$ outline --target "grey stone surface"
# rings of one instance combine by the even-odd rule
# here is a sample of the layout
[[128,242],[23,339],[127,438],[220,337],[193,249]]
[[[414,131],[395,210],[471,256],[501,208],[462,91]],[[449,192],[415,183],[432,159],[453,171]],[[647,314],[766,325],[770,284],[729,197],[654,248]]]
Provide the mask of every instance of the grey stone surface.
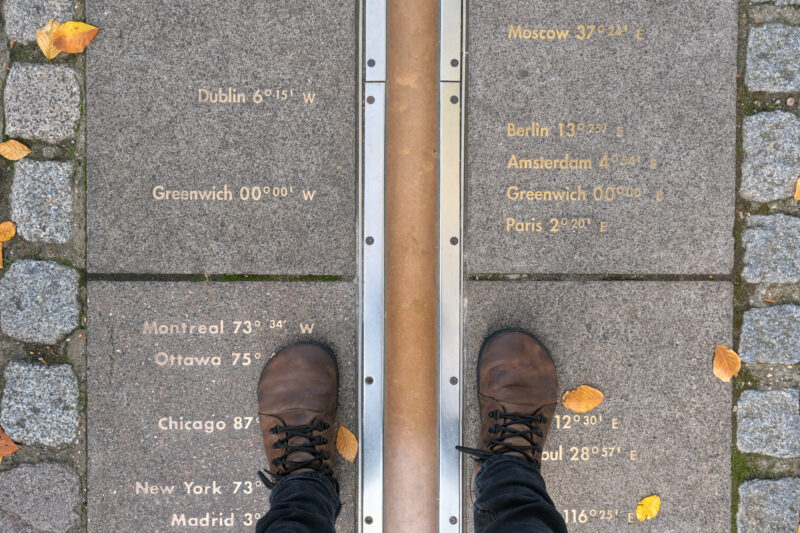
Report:
[[[775,6],[776,5],[787,5],[800,4],[800,0],[774,0]],[[751,3],[761,3],[772,2],[773,0],[750,0]]]
[[[674,2],[524,2],[520,0],[477,0],[470,3],[466,115],[466,262],[469,273],[559,274],[566,273],[625,274],[726,274],[732,269],[735,184],[735,144],[736,2],[681,0]],[[619,25],[619,36],[595,28],[590,39],[581,39],[581,26],[612,22]],[[586,162],[583,169],[557,169],[567,159]],[[524,31],[545,29],[544,39],[526,39]],[[530,192],[521,199],[508,198],[511,189]],[[521,129],[522,136],[509,136],[509,124]],[[570,31],[566,38],[549,40],[558,31]],[[518,25],[524,38],[515,38]],[[600,165],[609,157],[608,169]]]
[[767,24],[751,27],[748,42],[745,82],[749,90],[754,91],[778,92],[795,91],[800,90],[800,65],[797,60],[800,49],[800,28],[779,24]]
[[737,525],[738,533],[795,533],[800,522],[800,478],[784,478],[776,480],[756,480],[743,482],[739,488],[740,501],[737,516]]
[[745,312],[742,328],[739,353],[743,361],[749,363],[772,363],[789,364],[800,363],[800,306],[794,305],[780,305],[759,309],[751,309]]
[[797,390],[787,389],[786,390],[764,391],[745,390],[738,401],[737,418],[738,422],[737,435],[737,446],[744,453],[756,453],[783,458],[800,457],[800,407]]
[[3,489],[3,496],[0,500],[0,529],[5,533],[65,533],[76,524],[80,516],[78,511],[81,499],[79,478],[75,471],[67,465],[55,463],[39,463],[37,464],[23,464],[11,470],[0,472],[0,485]]
[[81,96],[80,83],[76,72],[70,67],[58,65],[15,63],[9,73],[5,88],[4,99],[6,125],[5,134],[15,138],[40,140],[51,143],[58,143],[73,137],[80,117],[80,102]]
[[3,14],[6,25],[7,38],[22,44],[35,42],[35,31],[42,27],[51,19],[55,19],[62,23],[74,18],[74,0],[5,0],[3,6]]
[[6,366],[5,373],[6,383],[0,407],[0,423],[10,438],[27,445],[36,444],[56,446],[75,441],[78,422],[77,404],[78,400],[78,383],[70,365],[57,365],[47,366],[17,361],[12,361]]
[[11,194],[12,218],[17,225],[19,235],[29,241],[53,243],[65,243],[72,237],[72,180],[73,164],[68,162],[21,160],[15,164],[14,179]]
[[[87,18],[105,29],[87,51],[88,155],[88,268],[92,272],[355,275],[356,234],[357,24],[355,3],[329,0],[303,4],[259,0],[252,2],[220,2],[216,0],[147,0],[136,3],[100,0],[87,3]],[[166,190],[191,198],[191,191],[218,191],[228,189],[231,197],[217,200],[156,199]],[[246,98],[244,103],[211,103],[202,91],[230,93]],[[242,188],[256,189],[259,200],[242,200]],[[314,103],[305,103],[304,94],[314,94]]]
[[49,261],[16,260],[0,281],[0,329],[7,335],[21,341],[43,344],[55,344],[59,339],[73,330],[78,326],[79,313],[78,294],[78,273],[72,268]]
[[800,118],[789,112],[768,112],[745,117],[743,131],[743,143],[745,154],[742,170],[742,181],[739,193],[748,200],[759,202],[766,202],[792,197],[797,179],[800,175],[800,151],[797,146],[800,141]]
[[[289,343],[310,338],[329,344],[337,355],[340,373],[339,423],[357,431],[356,284],[339,282],[149,283],[89,282],[88,379],[89,533],[130,530],[153,531],[186,530],[170,526],[174,514],[191,517],[234,513],[235,528],[210,528],[214,531],[252,531],[246,513],[265,513],[268,507],[268,493],[255,474],[266,462],[257,421],[256,384],[268,356]],[[337,524],[338,532],[354,532],[356,466],[340,459],[337,468],[344,507]],[[225,321],[222,334],[145,334],[144,324],[175,325],[214,325]],[[224,422],[226,427],[212,432],[169,430],[167,417],[175,420]],[[211,484],[214,480],[222,493],[205,496],[187,495],[183,483]],[[136,483],[175,488],[174,494],[147,495],[136,491]],[[248,429],[236,430],[236,417],[255,417]],[[234,495],[234,481],[253,482],[251,494],[247,485]],[[243,356],[234,364],[234,353],[249,353],[249,366]],[[313,325],[313,333],[302,334],[301,325]],[[249,322],[236,331],[236,320]]]
[[[602,405],[580,417],[559,406],[545,449],[548,455],[541,469],[557,509],[587,510],[587,522],[569,522],[570,533],[614,533],[640,531],[642,527],[632,515],[639,499],[657,492],[664,501],[659,518],[646,526],[653,531],[730,533],[731,386],[714,377],[711,369],[715,345],[732,342],[732,284],[722,282],[494,282],[467,282],[466,291],[465,357],[463,366],[464,444],[473,446],[479,423],[475,368],[481,344],[490,333],[503,328],[524,328],[538,337],[549,350],[557,366],[561,392],[586,384],[600,389],[607,397]],[[464,461],[464,502],[471,501],[468,493],[473,461]],[[464,505],[464,519],[471,525],[471,506]],[[588,447],[588,460],[579,459],[584,447]],[[613,450],[612,457],[602,457],[604,448]],[[631,461],[631,451],[636,450],[636,461]],[[591,509],[604,512],[588,516]]]
[[800,281],[800,218],[779,214],[774,215],[757,215],[748,217],[743,235],[744,253],[744,266],[742,274],[744,281],[752,283],[766,282],[787,283]]

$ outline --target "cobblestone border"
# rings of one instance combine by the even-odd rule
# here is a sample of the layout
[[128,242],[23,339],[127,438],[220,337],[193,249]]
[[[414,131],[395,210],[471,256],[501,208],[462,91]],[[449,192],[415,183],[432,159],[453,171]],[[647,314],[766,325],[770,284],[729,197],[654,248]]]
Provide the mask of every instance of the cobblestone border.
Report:
[[[15,487],[16,496],[0,499],[0,520],[4,531],[55,530],[73,533],[86,532],[86,452],[86,322],[85,255],[86,246],[85,185],[85,54],[60,56],[48,62],[34,42],[9,42],[7,28],[41,27],[35,16],[54,16],[64,23],[63,13],[72,11],[72,20],[84,20],[84,0],[4,0],[0,26],[0,112],[3,117],[3,141],[11,134],[34,151],[22,164],[0,160],[0,219],[18,222],[18,235],[4,246],[4,270],[0,271],[0,425],[18,442],[25,440],[19,451],[3,460],[0,471],[3,486]],[[44,497],[53,504],[49,519],[29,511]],[[15,313],[3,307],[3,300],[10,300],[11,296],[29,304]],[[38,92],[36,82],[65,85],[53,94]],[[17,73],[32,73],[9,83],[12,70]],[[17,420],[26,417],[25,431],[15,426]],[[64,102],[77,102],[78,108],[63,109]]]
[[800,206],[792,197],[800,168],[800,5],[795,0],[741,1],[738,65],[738,127],[737,150],[739,161],[736,233],[737,241],[735,289],[735,326],[736,346],[743,360],[742,372],[735,382],[733,416],[734,440],[732,464],[733,487],[732,531],[742,533],[795,532],[800,522],[800,491],[782,491],[783,486],[800,486],[800,449],[795,443],[800,441],[800,407],[797,400],[800,383],[800,272]]

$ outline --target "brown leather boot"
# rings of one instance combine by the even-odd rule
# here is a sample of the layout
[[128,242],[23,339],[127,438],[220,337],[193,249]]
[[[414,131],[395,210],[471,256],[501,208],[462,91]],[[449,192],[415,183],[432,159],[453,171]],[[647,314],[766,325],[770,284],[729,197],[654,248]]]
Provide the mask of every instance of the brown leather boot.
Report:
[[338,492],[338,484],[332,474],[336,458],[334,424],[337,409],[338,389],[338,366],[333,352],[323,345],[311,343],[298,343],[282,349],[268,361],[261,375],[258,385],[259,420],[266,454],[270,464],[268,471],[258,473],[266,487],[273,488],[281,478],[295,473],[318,472],[328,475]]
[[510,329],[496,332],[486,339],[481,350],[478,361],[478,388],[482,423],[476,449],[458,446],[459,450],[473,456],[477,460],[476,475],[482,463],[496,454],[506,454],[522,458],[540,467],[542,447],[547,437],[554,412],[559,398],[557,376],[555,366],[545,347],[533,336],[523,331]]

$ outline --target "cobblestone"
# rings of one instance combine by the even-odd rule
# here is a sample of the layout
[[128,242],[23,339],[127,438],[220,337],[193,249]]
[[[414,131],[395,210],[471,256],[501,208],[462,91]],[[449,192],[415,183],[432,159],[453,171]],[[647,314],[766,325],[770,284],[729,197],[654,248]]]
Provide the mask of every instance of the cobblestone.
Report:
[[40,140],[51,143],[57,143],[74,137],[80,115],[80,102],[81,94],[78,76],[72,68],[66,66],[27,64],[13,64],[9,73],[6,85],[4,98],[6,121],[6,135],[16,138]]
[[38,464],[23,464],[11,470],[0,472],[0,484],[3,494],[0,500],[0,527],[4,533],[64,533],[74,526],[79,518],[80,486],[79,477],[72,467],[56,463],[40,463]]
[[800,48],[800,28],[779,24],[767,24],[762,26],[751,27],[748,44],[745,80],[747,87],[752,91],[783,92],[800,90],[800,63],[797,59]]
[[785,478],[776,480],[755,480],[742,483],[739,488],[740,501],[737,516],[737,523],[738,533],[796,533],[800,519],[800,478]]
[[743,139],[745,157],[742,167],[742,182],[739,193],[746,199],[758,202],[765,202],[792,197],[796,181],[800,173],[800,152],[797,145],[800,138],[800,118],[789,112],[771,112],[758,114],[744,118]]
[[800,410],[798,390],[788,389],[786,390],[768,391],[764,392],[749,390],[743,392],[738,403],[737,417],[738,421],[737,442],[738,448],[744,453],[756,453],[783,458],[800,457]]
[[779,214],[774,215],[757,215],[748,217],[743,237],[744,251],[744,266],[742,275],[745,282],[752,283],[772,282],[781,283],[800,282],[800,218]]
[[65,243],[72,237],[72,177],[73,165],[69,162],[43,162],[28,160],[21,160],[16,163],[11,195],[12,219],[17,225],[19,235],[28,241],[54,243]]
[[59,339],[78,327],[79,309],[77,298],[78,288],[78,273],[73,269],[50,261],[16,260],[0,282],[0,327],[5,334],[20,341],[44,344],[55,344]]
[[782,305],[765,308],[748,310],[744,314],[744,320],[741,333],[740,355],[743,361],[749,363],[769,363],[792,364],[800,362],[800,327],[800,306],[794,305]]
[[7,39],[16,41],[22,44],[35,42],[35,31],[43,26],[52,18],[62,22],[72,19],[74,15],[74,0],[4,0],[3,13],[6,24]]
[[13,440],[27,445],[38,444],[53,446],[69,443],[75,440],[78,421],[77,407],[78,393],[77,380],[70,365],[60,365],[46,366],[17,361],[13,361],[7,365],[5,372],[6,384],[0,408],[0,418],[2,425],[9,437]]

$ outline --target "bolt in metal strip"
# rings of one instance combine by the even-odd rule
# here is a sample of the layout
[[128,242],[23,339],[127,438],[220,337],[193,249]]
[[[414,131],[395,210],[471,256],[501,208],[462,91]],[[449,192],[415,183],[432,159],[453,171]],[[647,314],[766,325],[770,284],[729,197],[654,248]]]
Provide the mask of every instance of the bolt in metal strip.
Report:
[[365,47],[365,53],[364,60],[366,64],[366,75],[365,80],[369,82],[386,80],[387,64],[387,9],[386,0],[365,0],[365,17],[364,21]]
[[440,81],[461,81],[462,71],[462,25],[463,9],[462,0],[440,0]]
[[363,285],[362,289],[363,301],[361,392],[361,480],[359,522],[358,530],[370,533],[379,533],[383,531],[383,434],[384,378],[384,200],[385,154],[385,82],[366,83],[364,88],[363,187]]
[[439,332],[440,338],[439,359],[439,531],[453,533],[461,531],[461,457],[455,448],[461,441],[461,397],[462,379],[461,366],[462,344],[462,226],[461,205],[462,189],[461,156],[461,82],[440,82],[440,185]]

